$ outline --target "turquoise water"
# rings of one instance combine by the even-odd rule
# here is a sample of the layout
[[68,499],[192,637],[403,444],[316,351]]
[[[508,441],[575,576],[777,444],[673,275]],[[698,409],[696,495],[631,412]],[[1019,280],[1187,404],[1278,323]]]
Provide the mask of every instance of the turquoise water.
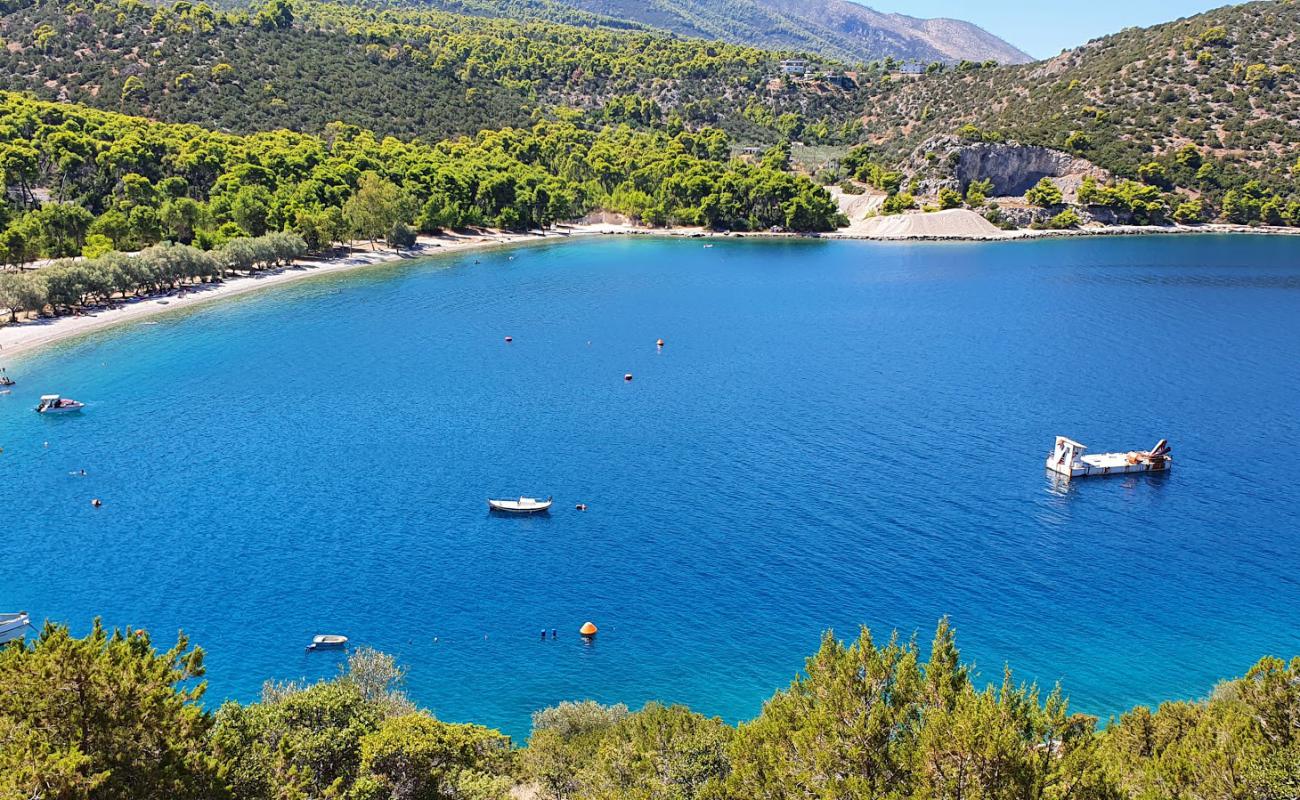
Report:
[[[799,669],[825,628],[853,636],[859,623],[927,640],[939,615],[951,615],[965,653],[993,680],[1008,661],[1024,679],[1063,683],[1078,709],[1105,716],[1136,703],[1202,695],[1264,654],[1300,654],[1300,542],[1300,239],[1159,237],[985,244],[699,241],[610,238],[423,261],[326,278],[87,338],[14,364],[18,389],[0,398],[1,610],[23,609],[85,629],[94,615],[168,636],[181,627],[209,651],[209,700],[255,698],[263,680],[332,675],[340,656],[302,650],[312,634],[332,631],[401,656],[414,698],[447,719],[481,721],[522,737],[532,710],[566,699],[678,701],[731,720],[748,718]],[[1099,451],[1147,447],[1168,436],[1177,460],[1173,473],[1054,485],[1041,466],[1055,434],[1069,434]],[[484,498],[522,494],[557,497],[549,518],[490,518]],[[30,410],[47,390],[88,402],[80,417],[45,419]],[[583,646],[575,631],[588,618],[602,627],[594,646]]]

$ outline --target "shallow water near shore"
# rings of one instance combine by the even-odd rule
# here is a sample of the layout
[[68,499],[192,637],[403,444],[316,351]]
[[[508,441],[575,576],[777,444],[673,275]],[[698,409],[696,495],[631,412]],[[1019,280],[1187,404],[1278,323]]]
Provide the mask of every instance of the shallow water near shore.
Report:
[[[1021,679],[1063,684],[1076,709],[1105,717],[1137,703],[1202,696],[1264,655],[1300,654],[1300,459],[1300,239],[1201,236],[1060,240],[1008,244],[694,240],[613,237],[408,263],[315,280],[76,341],[18,362],[14,392],[0,397],[0,610],[24,609],[84,631],[97,613],[110,624],[149,627],[161,647],[181,628],[208,651],[209,702],[256,699],[263,680],[332,676],[342,656],[303,652],[313,633],[338,633],[401,657],[413,698],[446,719],[495,725],[522,740],[531,711],[567,699],[680,702],[733,721],[748,718],[800,668],[826,628],[852,637],[860,624],[928,641],[938,616],[951,616],[964,654],[992,681],[1009,662]],[[1167,436],[1177,459],[1172,473],[1056,484],[1042,466],[1055,434],[1071,435],[1098,451],[1146,448]],[[555,495],[549,517],[489,517],[487,496]],[[39,394],[53,390],[88,403],[83,415],[49,419],[31,413]],[[589,618],[602,630],[588,646],[576,631]]]

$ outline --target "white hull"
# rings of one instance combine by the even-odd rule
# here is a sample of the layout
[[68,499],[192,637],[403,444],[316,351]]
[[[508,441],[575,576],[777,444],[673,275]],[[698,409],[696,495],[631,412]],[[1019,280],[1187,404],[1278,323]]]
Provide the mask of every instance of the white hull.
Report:
[[[1168,471],[1171,465],[1163,462],[1148,463],[1142,462],[1135,464],[1121,463],[1116,465],[1108,464],[1055,465],[1050,458],[1047,463],[1047,468],[1054,473],[1068,477],[1082,477],[1102,475],[1111,475]],[[1117,456],[1122,459],[1125,454],[1121,453],[1104,454],[1104,456]]]
[[30,627],[29,616],[23,612],[18,614],[0,614],[0,644],[22,638]]
[[45,414],[63,414],[80,412],[84,406],[79,406],[72,407],[52,408],[38,409],[38,413]]
[[1057,437],[1055,449],[1046,459],[1045,466],[1049,471],[1068,478],[1155,472],[1164,472],[1171,468],[1173,459],[1164,439],[1152,451],[1134,451],[1085,455],[1086,447],[1065,437]]
[[522,514],[544,513],[548,511],[552,504],[552,500],[538,501],[528,498],[522,498],[518,500],[488,500],[489,510],[505,513]]

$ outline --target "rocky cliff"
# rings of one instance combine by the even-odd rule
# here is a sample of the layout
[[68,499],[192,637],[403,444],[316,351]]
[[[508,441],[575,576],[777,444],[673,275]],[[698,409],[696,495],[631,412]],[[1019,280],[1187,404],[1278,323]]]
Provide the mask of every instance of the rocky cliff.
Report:
[[964,141],[955,136],[942,136],[929,139],[914,151],[904,166],[904,172],[919,180],[918,195],[934,195],[942,188],[952,188],[964,193],[973,180],[990,180],[994,186],[989,196],[1021,196],[1044,177],[1053,178],[1071,200],[1083,177],[1091,175],[1104,182],[1110,177],[1108,172],[1085,159],[1051,148],[1013,143],[975,142]]

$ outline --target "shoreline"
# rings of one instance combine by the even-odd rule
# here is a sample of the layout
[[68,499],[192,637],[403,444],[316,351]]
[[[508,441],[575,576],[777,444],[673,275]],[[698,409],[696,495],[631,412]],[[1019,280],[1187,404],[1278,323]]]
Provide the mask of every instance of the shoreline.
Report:
[[572,224],[557,231],[522,233],[490,232],[419,237],[415,247],[399,252],[383,246],[374,250],[354,250],[343,256],[323,259],[302,259],[289,266],[211,284],[199,284],[161,295],[152,295],[123,301],[115,308],[100,306],[77,315],[32,319],[0,327],[0,366],[9,366],[14,360],[52,345],[122,325],[312,278],[416,259],[490,249],[496,246],[530,244],[603,235],[664,237],[806,239],[895,242],[999,242],[1062,238],[1110,236],[1238,234],[1300,236],[1300,229],[1210,224],[1191,226],[1118,226],[1064,230],[1016,230],[984,235],[948,234],[869,235],[846,230],[815,234],[780,232],[715,232],[697,228],[642,228],[623,223]]
[[607,225],[574,225],[557,232],[446,234],[442,236],[420,236],[415,247],[398,252],[390,248],[355,249],[343,256],[320,259],[300,259],[292,265],[225,280],[219,283],[190,285],[168,293],[143,296],[122,301],[115,307],[100,306],[89,309],[83,314],[26,320],[0,327],[0,366],[8,366],[21,357],[55,344],[132,322],[138,323],[162,315],[203,306],[216,301],[299,282],[310,278],[337,274],[410,260],[490,249],[494,247],[588,237],[618,230],[621,226]]

